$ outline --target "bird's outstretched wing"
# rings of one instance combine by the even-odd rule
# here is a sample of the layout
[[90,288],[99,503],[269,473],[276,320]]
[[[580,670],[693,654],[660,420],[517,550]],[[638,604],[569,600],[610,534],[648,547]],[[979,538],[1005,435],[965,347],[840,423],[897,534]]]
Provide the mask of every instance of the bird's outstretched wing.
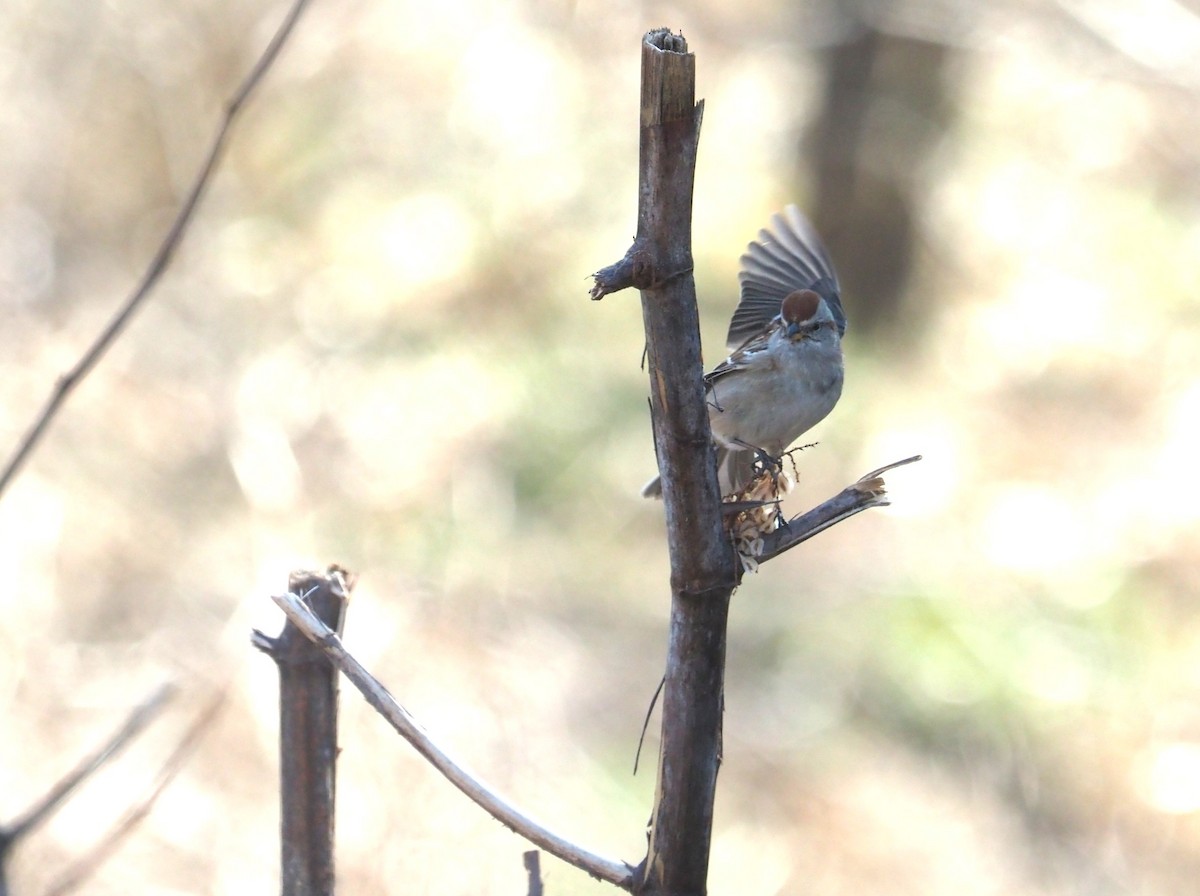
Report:
[[765,331],[780,312],[782,300],[795,290],[812,289],[822,296],[828,304],[842,335],[846,328],[846,318],[840,299],[840,288],[831,260],[813,226],[795,206],[788,206],[783,212],[773,216],[770,227],[761,230],[756,241],[751,243],[742,257],[739,277],[741,297],[730,324],[727,339],[729,350],[735,351],[753,337]]

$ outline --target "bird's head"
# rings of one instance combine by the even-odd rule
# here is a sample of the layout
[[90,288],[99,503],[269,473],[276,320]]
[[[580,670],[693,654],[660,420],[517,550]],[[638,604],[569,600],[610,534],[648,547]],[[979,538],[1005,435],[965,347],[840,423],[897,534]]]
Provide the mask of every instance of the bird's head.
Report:
[[827,302],[816,291],[809,289],[801,289],[788,294],[783,300],[780,312],[780,318],[784,327],[784,335],[793,342],[812,339],[820,340],[837,334],[837,322]]

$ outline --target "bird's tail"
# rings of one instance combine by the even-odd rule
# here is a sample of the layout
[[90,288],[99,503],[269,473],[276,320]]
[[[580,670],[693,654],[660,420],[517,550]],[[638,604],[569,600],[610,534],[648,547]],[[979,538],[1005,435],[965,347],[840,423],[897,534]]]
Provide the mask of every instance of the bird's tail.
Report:
[[[717,454],[718,478],[722,496],[727,496],[741,491],[753,479],[754,451],[730,451],[718,444]],[[640,490],[643,498],[660,499],[662,495],[661,477],[655,476]]]

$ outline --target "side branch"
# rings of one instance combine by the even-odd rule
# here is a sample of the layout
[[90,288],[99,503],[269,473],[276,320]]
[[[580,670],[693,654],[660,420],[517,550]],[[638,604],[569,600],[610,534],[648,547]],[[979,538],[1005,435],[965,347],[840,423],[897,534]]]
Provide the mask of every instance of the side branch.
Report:
[[621,260],[598,271],[593,274],[594,285],[590,291],[590,297],[595,301],[601,300],[607,295],[630,287],[645,288],[648,273],[647,264],[643,256],[644,252],[642,244],[636,240]]
[[445,777],[469,798],[503,824],[539,847],[595,877],[628,890],[632,887],[634,869],[627,864],[596,855],[560,837],[525,815],[486,786],[442,751],[416,721],[392,696],[343,646],[337,635],[317,619],[296,594],[271,597],[293,624],[322,651],[332,664],[346,676],[372,706],[423,756]]
[[594,284],[589,294],[593,300],[601,300],[607,295],[631,287],[641,290],[654,290],[662,288],[675,279],[692,274],[693,270],[691,264],[676,265],[676,269],[658,270],[643,239],[637,238],[621,260],[592,274]]
[[887,465],[867,474],[835,496],[815,508],[788,520],[787,524],[763,536],[762,551],[755,558],[760,564],[779,555],[838,523],[867,509],[889,505],[885,484],[882,474],[896,468],[920,461],[923,457],[916,455]]

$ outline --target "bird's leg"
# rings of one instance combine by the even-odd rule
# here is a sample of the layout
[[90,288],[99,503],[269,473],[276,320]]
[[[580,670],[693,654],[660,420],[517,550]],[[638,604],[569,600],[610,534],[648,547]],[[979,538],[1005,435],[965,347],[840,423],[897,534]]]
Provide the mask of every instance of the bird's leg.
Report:
[[755,502],[759,508],[765,510],[767,504],[773,504],[771,515],[777,528],[779,519],[783,519],[780,499],[779,478],[782,473],[781,461],[765,450],[738,439],[737,443],[742,450],[752,452],[754,456],[749,483],[741,493],[744,497],[751,497],[759,499]]
[[716,396],[716,388],[714,383],[707,391],[706,400],[708,406],[718,412],[723,413],[724,409],[720,404]]
[[770,475],[773,487],[777,487],[779,477],[782,473],[782,457],[775,457],[763,449],[740,440],[736,443],[744,449],[753,452],[755,458],[752,468],[752,477],[756,479],[765,474]]

